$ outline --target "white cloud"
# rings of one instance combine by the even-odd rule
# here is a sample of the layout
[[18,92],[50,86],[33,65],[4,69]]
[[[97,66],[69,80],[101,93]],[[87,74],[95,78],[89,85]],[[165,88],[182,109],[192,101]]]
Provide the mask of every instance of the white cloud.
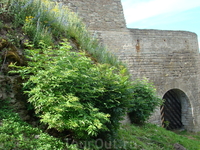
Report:
[[148,18],[163,14],[165,14],[169,13],[169,14],[173,13],[173,14],[190,9],[196,7],[200,6],[200,1],[198,0],[157,0],[122,0],[123,8],[124,8],[124,12],[127,24],[135,22]]

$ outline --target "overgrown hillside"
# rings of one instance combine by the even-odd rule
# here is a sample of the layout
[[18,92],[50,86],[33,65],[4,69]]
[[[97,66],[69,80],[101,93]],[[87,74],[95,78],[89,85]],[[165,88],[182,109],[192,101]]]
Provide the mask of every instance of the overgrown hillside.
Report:
[[[162,100],[156,96],[156,92],[154,86],[146,80],[137,80],[133,82],[129,80],[129,74],[124,64],[120,62],[101,45],[96,38],[89,33],[79,17],[61,3],[56,3],[49,0],[2,0],[0,3],[0,56],[0,103],[0,149],[5,150],[16,149],[20,150],[24,149],[59,150],[69,149],[74,150],[83,149],[87,150],[108,149],[173,149],[175,142],[180,144],[174,146],[183,146],[189,149],[198,149],[198,135],[193,141],[152,125],[145,124],[145,122],[156,107],[162,104]],[[121,122],[127,113],[131,122],[136,125],[121,125],[120,120]],[[163,135],[166,140],[160,141],[160,135]]]

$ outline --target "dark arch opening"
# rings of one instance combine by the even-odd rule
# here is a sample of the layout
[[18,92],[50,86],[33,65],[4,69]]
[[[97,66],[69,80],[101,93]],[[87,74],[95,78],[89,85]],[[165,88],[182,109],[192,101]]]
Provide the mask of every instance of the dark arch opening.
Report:
[[162,126],[167,129],[170,130],[179,129],[183,127],[184,126],[182,120],[182,110],[183,106],[182,106],[184,99],[188,99],[184,92],[180,90],[176,89],[171,89],[173,90],[169,90],[163,97],[163,98],[165,101],[163,105],[161,107],[161,116]]

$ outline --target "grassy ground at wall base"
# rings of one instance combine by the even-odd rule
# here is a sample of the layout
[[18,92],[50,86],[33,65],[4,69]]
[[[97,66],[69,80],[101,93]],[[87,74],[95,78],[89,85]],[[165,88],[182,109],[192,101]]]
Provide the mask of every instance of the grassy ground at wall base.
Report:
[[167,150],[173,150],[175,145],[179,145],[179,144],[186,148],[188,150],[200,150],[200,133],[193,133],[185,131],[176,131],[176,133],[157,126],[157,125],[150,124],[146,124],[142,126],[128,125],[124,125],[120,130],[120,138],[124,140],[123,141],[125,149],[136,150],[134,149],[157,150],[162,150],[160,149]]

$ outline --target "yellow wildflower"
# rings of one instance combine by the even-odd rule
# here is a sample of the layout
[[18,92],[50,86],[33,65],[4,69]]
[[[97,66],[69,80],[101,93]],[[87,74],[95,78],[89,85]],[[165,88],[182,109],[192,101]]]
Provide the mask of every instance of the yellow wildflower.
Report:
[[27,22],[31,22],[34,17],[32,16],[26,16],[25,22],[26,21]]
[[52,8],[52,11],[57,12],[59,12],[59,9],[58,8],[54,8],[53,10]]
[[47,3],[49,2],[46,0],[41,0],[42,2]]

